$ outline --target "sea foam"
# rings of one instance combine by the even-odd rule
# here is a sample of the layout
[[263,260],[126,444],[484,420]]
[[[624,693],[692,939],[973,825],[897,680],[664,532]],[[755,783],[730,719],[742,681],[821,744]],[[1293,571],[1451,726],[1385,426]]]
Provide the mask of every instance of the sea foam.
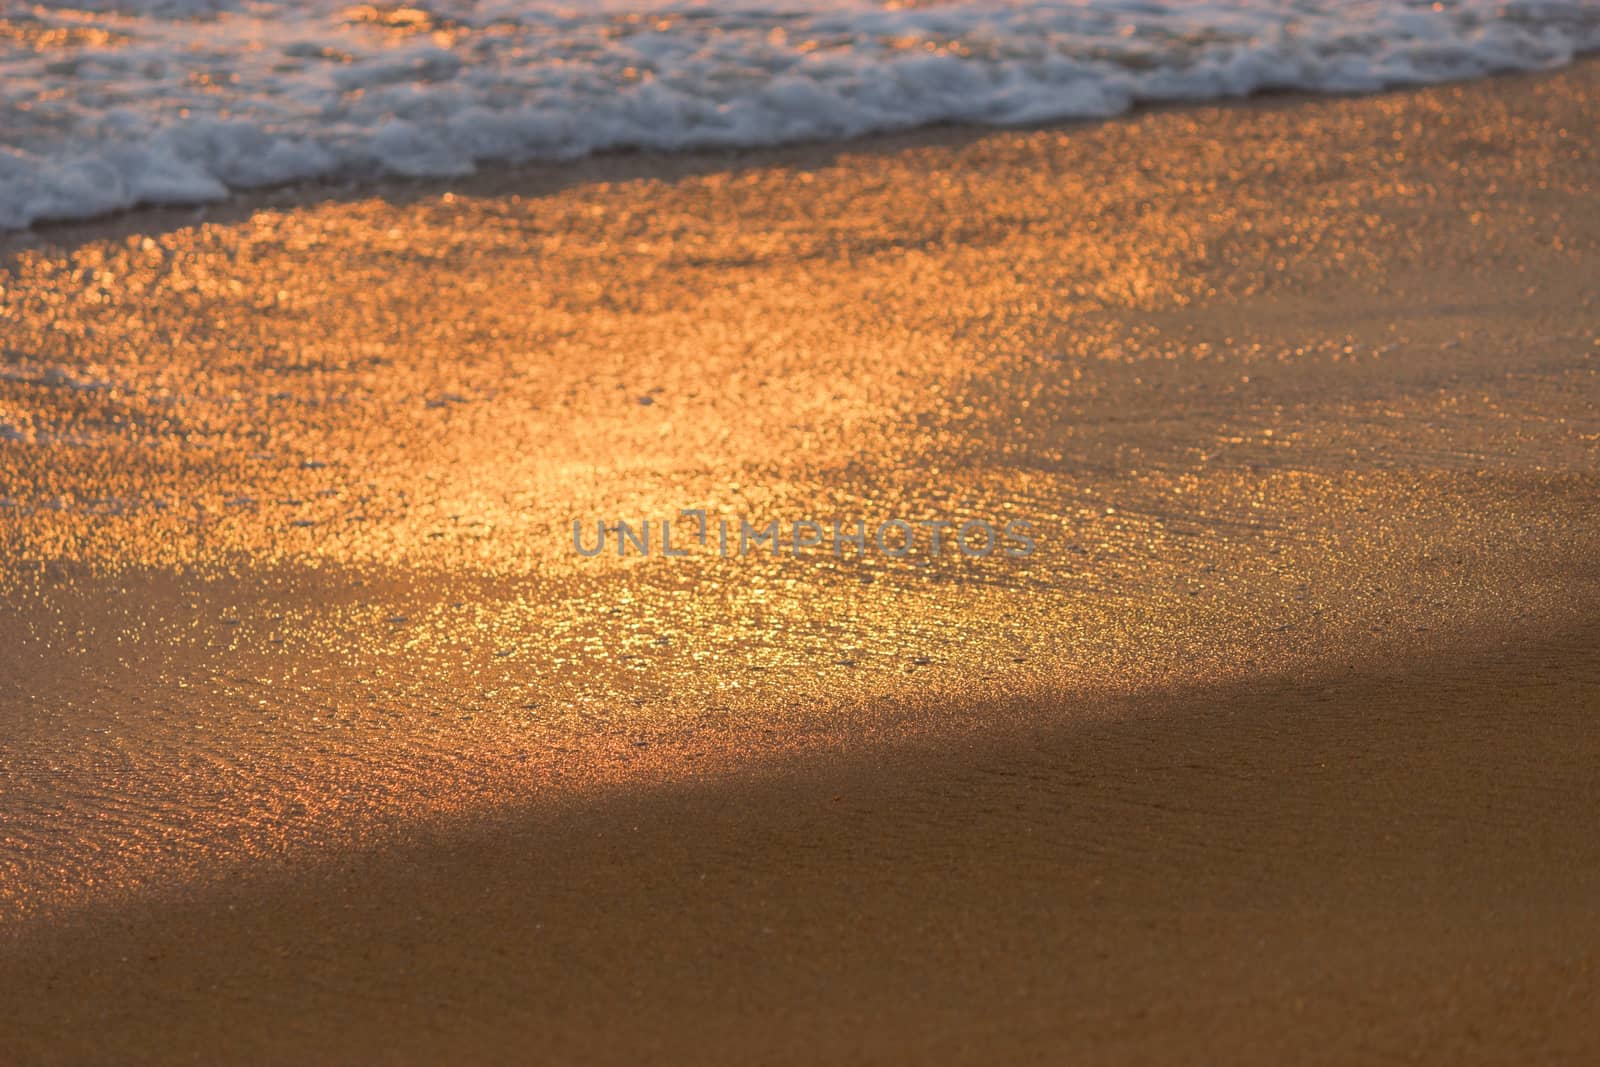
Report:
[[0,229],[99,214],[135,205],[216,201],[237,190],[309,178],[463,175],[480,163],[572,158],[608,148],[668,150],[842,138],[945,121],[1017,124],[1114,115],[1140,102],[1214,99],[1273,89],[1348,93],[1556,66],[1600,45],[1600,4],[1592,0],[1197,0],[1046,0],[871,3],[861,0],[560,5],[522,0],[437,0],[415,5],[353,5],[333,0],[76,0],[0,10]]

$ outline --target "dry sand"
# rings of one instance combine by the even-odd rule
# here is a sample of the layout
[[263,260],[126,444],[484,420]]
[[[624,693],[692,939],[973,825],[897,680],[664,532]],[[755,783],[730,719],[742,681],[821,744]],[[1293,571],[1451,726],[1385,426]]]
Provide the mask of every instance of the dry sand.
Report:
[[[0,1057],[19,1062],[427,1062],[447,1058],[565,1062],[1593,1062],[1600,1054],[1599,998],[1600,488],[1600,65],[1372,98],[1154,112],[1099,126],[996,133],[955,131],[732,157],[633,158],[366,195],[296,190],[209,213],[147,213],[0,243],[0,586],[8,610],[0,622]],[[1026,517],[1040,550],[1024,560],[582,559],[568,545],[572,518],[662,518],[685,506],[751,518]]]

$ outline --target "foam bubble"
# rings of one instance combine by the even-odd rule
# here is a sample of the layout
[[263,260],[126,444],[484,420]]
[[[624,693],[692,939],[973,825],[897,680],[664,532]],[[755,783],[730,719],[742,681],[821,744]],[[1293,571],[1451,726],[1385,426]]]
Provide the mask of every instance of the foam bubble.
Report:
[[0,54],[0,227],[95,215],[138,204],[203,202],[241,190],[311,177],[462,176],[484,162],[571,158],[616,147],[672,150],[851,137],[943,121],[1014,124],[1114,115],[1142,101],[1203,100],[1273,89],[1354,92],[1556,66],[1600,45],[1600,6],[1568,0],[1365,0],[1199,0],[1030,0],[935,3],[799,0],[773,6],[738,1],[558,4],[507,0],[439,0],[413,5],[350,5],[342,0],[77,0],[4,17]]

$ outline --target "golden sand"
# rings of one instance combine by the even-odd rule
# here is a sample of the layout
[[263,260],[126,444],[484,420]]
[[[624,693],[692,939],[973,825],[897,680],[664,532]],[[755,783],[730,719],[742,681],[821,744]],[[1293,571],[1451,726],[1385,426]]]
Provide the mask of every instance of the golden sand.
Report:
[[[1371,98],[1153,112],[1103,125],[996,133],[961,131],[742,155],[621,159],[364,195],[278,194],[209,214],[150,213],[0,242],[0,914],[21,945],[0,968],[0,1038],[32,1059],[200,1056],[234,1041],[244,1059],[428,1058],[453,1044],[497,1059],[549,1043],[560,1058],[993,1063],[1066,1050],[1100,1063],[1192,1057],[1278,1062],[1413,1054],[1455,1064],[1543,1040],[1554,1053],[1596,1048],[1597,1026],[1573,1006],[1595,993],[1597,851],[1581,820],[1595,809],[1600,446],[1600,66]],[[578,554],[571,523],[677,520],[685,508],[726,520],[1029,522],[1033,554],[887,553]]]

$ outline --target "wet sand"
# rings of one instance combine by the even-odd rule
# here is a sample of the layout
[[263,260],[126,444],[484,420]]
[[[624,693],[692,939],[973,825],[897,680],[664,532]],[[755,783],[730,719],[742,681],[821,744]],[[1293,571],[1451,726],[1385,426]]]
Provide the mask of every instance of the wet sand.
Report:
[[[1597,997],[1600,604],[1599,65],[1380,97],[1153,112],[1098,126],[1007,132],[941,131],[863,144],[676,159],[626,158],[364,195],[291,190],[209,214],[153,213],[0,242],[0,592],[0,918],[0,1044],[24,1061],[425,1061],[444,1057],[741,1062],[1589,1062],[1600,1049]],[[571,520],[672,518],[681,507],[755,519],[1028,520],[1039,540],[1034,556],[584,558],[570,548]]]
[[814,763],[738,782],[629,791],[550,812],[512,808],[366,852],[179,900],[149,902],[36,935],[6,954],[7,1044],[19,1062],[434,1062],[875,1062],[1588,1063],[1600,1050],[1592,1008],[1600,989],[1600,845],[1592,821],[1600,790],[1600,659],[1593,629],[1458,661],[1307,685],[1273,681],[1174,696],[1106,720],[973,743]]

